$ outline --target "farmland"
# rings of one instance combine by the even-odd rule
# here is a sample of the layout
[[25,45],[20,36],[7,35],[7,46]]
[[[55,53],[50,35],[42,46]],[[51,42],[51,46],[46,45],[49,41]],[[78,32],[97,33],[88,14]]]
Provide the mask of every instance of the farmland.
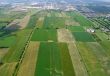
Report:
[[[47,76],[57,75],[62,76],[62,75],[66,76],[68,75],[72,76],[76,75],[74,73],[73,67],[70,66],[72,66],[72,62],[71,62],[68,50],[67,45],[63,43],[58,43],[60,44],[56,43],[41,43],[40,47],[39,51],[40,50],[38,58],[38,63],[37,63],[35,76],[41,76],[45,74]],[[45,48],[46,50],[46,51],[44,50]],[[46,56],[43,56],[44,55]],[[69,64],[71,65],[68,65]]]
[[[5,17],[0,16],[0,76],[110,76],[110,59],[109,61],[110,55],[110,49],[109,44],[110,46],[110,40],[108,39],[108,35],[105,33],[100,29],[99,28],[97,24],[99,24],[102,28],[102,24],[105,23],[103,26],[108,26],[106,25],[110,23],[106,19],[107,23],[101,19],[100,20],[96,19],[91,20],[91,21],[77,11],[71,11],[51,10],[40,10],[32,9],[25,13],[20,14],[22,13],[13,12],[14,14],[10,16]],[[19,26],[15,29],[10,27]],[[91,29],[95,31],[91,33]],[[98,28],[94,27],[97,26]],[[16,14],[17,16],[14,15]]]
[[[29,46],[26,50],[26,54],[25,55],[22,63],[20,67],[20,71],[19,71],[17,76],[21,76],[21,75],[25,76],[29,76],[33,75],[34,76],[35,68],[36,63],[37,59],[38,51],[39,47],[39,43],[37,42],[31,42],[30,41]],[[32,51],[32,49],[33,49],[33,50]],[[31,50],[31,51],[30,52],[30,50]],[[32,54],[32,55],[31,56],[31,54]],[[32,68],[32,69],[31,70],[31,68]],[[30,69],[30,70],[29,71],[29,69]]]
[[[64,25],[65,22],[65,19],[64,18],[56,17],[46,17],[44,21],[44,28],[61,28],[65,27],[65,23]],[[58,23],[58,21],[59,21],[59,22]]]
[[71,16],[69,17],[73,17],[73,19],[77,21],[77,23],[78,21],[81,26],[86,26],[84,27],[88,26],[90,26],[94,25],[90,22],[92,21],[90,21],[85,17],[79,13],[77,12],[67,12],[67,15]]
[[85,41],[90,42],[94,42],[94,41],[93,37],[88,33],[86,32],[74,32],[73,34],[77,42],[78,41],[84,41],[87,42]]
[[[38,57],[38,62],[36,66],[36,71],[35,76],[41,76],[45,74],[46,76],[57,75],[61,76],[62,75],[61,68],[60,54],[57,44],[53,43],[41,43],[39,50],[40,50]],[[47,50],[44,50],[45,49]]]
[[8,37],[7,35],[6,37],[2,37],[0,40],[0,47],[7,47],[7,48],[14,44],[14,43],[16,40],[15,36],[10,36]]
[[[93,52],[88,46],[86,43],[78,43],[77,46],[82,57],[84,61],[86,67],[90,75],[91,76],[107,76],[107,75],[101,65],[99,61],[98,63],[98,60],[96,56]],[[91,44],[91,43],[90,42],[90,44]],[[91,50],[91,51],[90,52],[90,50]]]
[[[33,32],[35,33],[32,35],[32,41],[57,41],[57,31],[54,29],[46,30],[48,29],[37,29]],[[44,32],[45,32],[45,33],[44,34]]]
[[72,32],[84,32],[85,31],[83,27],[81,26],[69,26],[68,29]]

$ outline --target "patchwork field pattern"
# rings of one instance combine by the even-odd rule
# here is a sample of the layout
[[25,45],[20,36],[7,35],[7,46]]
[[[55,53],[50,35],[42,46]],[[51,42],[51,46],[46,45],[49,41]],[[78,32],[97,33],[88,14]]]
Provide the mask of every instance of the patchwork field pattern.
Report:
[[[5,19],[4,17],[2,20],[0,15],[0,23],[2,22],[4,24],[0,24],[0,72],[0,76],[110,76],[110,49],[109,44],[110,46],[110,41],[106,38],[109,37],[100,31],[95,29],[95,33],[86,32],[87,28],[92,28],[93,24],[92,22],[78,12],[76,11],[72,11],[50,10],[41,10],[31,9],[33,10],[29,10],[28,14],[24,15],[21,17],[17,17],[14,19],[10,20],[10,18]],[[15,30],[11,31],[4,29],[6,30],[2,29],[7,26],[7,24],[12,22],[12,21],[16,20],[16,18],[20,18],[24,22],[23,25],[24,25],[22,29]],[[27,20],[25,24],[25,19]]]

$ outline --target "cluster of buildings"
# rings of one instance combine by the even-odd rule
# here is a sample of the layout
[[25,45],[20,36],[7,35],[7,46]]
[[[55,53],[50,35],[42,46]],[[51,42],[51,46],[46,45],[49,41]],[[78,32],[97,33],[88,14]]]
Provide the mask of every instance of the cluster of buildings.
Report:
[[48,9],[59,10],[60,9],[61,10],[68,11],[72,10],[70,11],[76,10],[74,6],[70,4],[66,3],[59,3],[45,2],[35,2],[37,3],[24,4],[13,4],[12,7],[17,9],[15,10],[17,11],[18,10],[22,11],[26,11],[26,9],[34,8],[37,9],[45,9],[43,10]]
[[34,8],[43,9],[47,9],[60,10],[58,9],[66,11],[72,10],[76,10],[73,5],[66,3],[56,3],[48,2],[45,2],[41,3],[33,3],[27,8]]
[[[48,10],[48,9],[53,9],[53,10],[73,11],[73,10],[76,10],[73,4],[67,3],[67,2],[62,2],[62,1],[61,2],[32,2],[32,3],[13,3],[13,4],[9,4],[9,5],[11,5],[11,9],[12,9],[12,11],[20,11],[20,12],[26,12],[29,9],[35,8],[35,9],[43,9],[44,11],[45,9]],[[2,3],[2,5],[8,5],[8,4],[5,3]],[[0,5],[1,5],[1,4]]]

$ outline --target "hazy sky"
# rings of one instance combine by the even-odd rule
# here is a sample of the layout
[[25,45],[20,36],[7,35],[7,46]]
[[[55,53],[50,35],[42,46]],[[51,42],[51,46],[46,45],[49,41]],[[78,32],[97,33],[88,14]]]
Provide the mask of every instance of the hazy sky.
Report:
[[[14,2],[18,1],[16,2],[28,1],[49,1],[47,0],[0,0],[1,3],[2,1],[5,2],[3,1],[8,2],[6,1],[10,2]],[[80,0],[83,1],[103,1],[110,2],[110,0]],[[64,0],[67,1],[69,0]],[[74,0],[70,0],[73,1],[74,1]],[[50,1],[52,0],[50,0],[48,0]],[[53,0],[54,1],[56,0]],[[57,0],[58,1],[60,0]],[[76,1],[78,0],[75,0]]]
[[110,0],[98,0],[101,1],[105,1],[110,2]]

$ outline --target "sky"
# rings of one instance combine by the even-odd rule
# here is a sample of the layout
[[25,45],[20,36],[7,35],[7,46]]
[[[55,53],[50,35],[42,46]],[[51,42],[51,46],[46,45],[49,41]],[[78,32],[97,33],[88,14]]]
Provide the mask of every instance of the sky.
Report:
[[110,2],[110,0],[97,0],[100,1],[105,1]]
[[[1,2],[17,2],[15,1],[20,2],[24,2],[27,1],[25,2],[30,1],[47,1],[49,0],[1,0],[0,1]],[[110,0],[80,0],[83,1],[101,1],[110,2]],[[53,1],[60,1],[62,0],[54,0]],[[76,0],[70,0],[73,1],[78,1]],[[69,0],[64,0],[67,1],[71,1]],[[51,1],[52,1],[53,0],[51,0],[48,1]]]

